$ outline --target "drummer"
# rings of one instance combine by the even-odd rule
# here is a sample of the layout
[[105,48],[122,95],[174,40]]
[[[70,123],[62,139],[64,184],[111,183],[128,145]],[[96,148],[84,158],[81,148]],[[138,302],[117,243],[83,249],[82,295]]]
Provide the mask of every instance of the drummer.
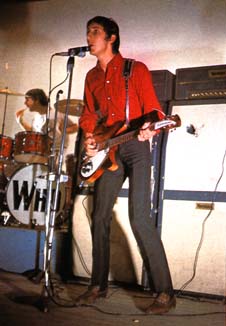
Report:
[[[31,89],[26,92],[25,97],[25,102],[26,108],[23,108],[16,111],[16,120],[23,130],[28,131],[33,131],[42,133],[46,134],[47,132],[48,103],[48,97],[42,89]],[[58,137],[62,134],[64,123],[64,114],[58,111],[57,117],[56,130],[56,134]],[[54,124],[55,112],[51,107],[49,111],[48,131],[50,131],[50,137],[53,130]],[[68,122],[66,130],[67,134],[75,133],[78,128],[77,124],[72,121],[68,118]],[[26,119],[26,112],[33,113],[31,120],[30,122],[28,118]]]

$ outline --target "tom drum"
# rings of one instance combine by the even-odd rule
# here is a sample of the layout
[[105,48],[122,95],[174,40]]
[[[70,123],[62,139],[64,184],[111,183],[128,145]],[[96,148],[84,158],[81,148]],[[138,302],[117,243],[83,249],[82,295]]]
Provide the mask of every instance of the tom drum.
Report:
[[0,136],[0,159],[1,163],[2,161],[6,162],[11,160],[12,156],[13,146],[13,139],[7,136],[1,135]]
[[47,163],[48,161],[48,156],[50,155],[51,143],[50,138],[45,134],[40,133],[31,131],[23,131],[25,132],[20,132],[15,135],[14,154],[14,158],[17,162],[30,163]]

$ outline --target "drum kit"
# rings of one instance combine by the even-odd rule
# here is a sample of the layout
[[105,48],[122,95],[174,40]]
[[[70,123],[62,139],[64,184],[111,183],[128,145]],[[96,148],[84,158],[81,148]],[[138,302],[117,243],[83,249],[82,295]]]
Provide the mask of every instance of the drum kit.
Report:
[[[29,131],[18,132],[15,136],[15,139],[4,135],[5,111],[4,113],[2,128],[2,134],[0,134],[0,224],[7,225],[13,220],[13,224],[20,224],[31,227],[41,226],[45,226],[45,215],[47,187],[48,162],[51,151],[52,140],[48,135],[37,132]],[[69,195],[68,194],[69,189],[68,184],[71,186],[71,178],[69,175],[67,184],[61,183],[56,217],[58,217],[58,221],[64,221],[64,216],[65,208],[68,204]],[[83,101],[79,100],[70,100],[69,114],[76,116],[80,116],[83,108]],[[6,95],[6,99],[5,110],[6,112],[7,96],[22,96],[25,94],[17,93],[6,88],[0,90],[0,94]],[[58,102],[58,110],[65,114],[66,105],[66,101],[62,100]],[[53,192],[56,191],[53,184]]]

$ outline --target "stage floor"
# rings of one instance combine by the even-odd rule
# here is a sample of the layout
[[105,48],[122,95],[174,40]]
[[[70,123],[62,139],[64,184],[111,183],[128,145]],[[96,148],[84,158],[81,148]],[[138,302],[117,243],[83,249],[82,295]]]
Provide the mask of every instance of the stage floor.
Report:
[[176,309],[169,313],[161,316],[154,316],[145,314],[143,310],[150,304],[153,297],[146,291],[131,288],[119,287],[114,286],[110,287],[107,299],[101,301],[93,306],[81,307],[75,307],[74,302],[75,298],[86,290],[86,286],[75,282],[74,280],[63,282],[55,275],[51,275],[53,282],[53,288],[55,293],[54,302],[48,299],[48,312],[42,312],[39,305],[43,288],[44,279],[36,283],[26,275],[18,274],[0,270],[0,326],[13,326],[19,325],[28,326],[45,325],[50,326],[55,325],[98,326],[102,325],[115,326],[135,325],[138,324],[144,326],[186,326],[190,325],[199,326],[226,326],[226,304],[221,300],[212,300],[204,298],[187,297],[181,297],[177,298],[177,305]]

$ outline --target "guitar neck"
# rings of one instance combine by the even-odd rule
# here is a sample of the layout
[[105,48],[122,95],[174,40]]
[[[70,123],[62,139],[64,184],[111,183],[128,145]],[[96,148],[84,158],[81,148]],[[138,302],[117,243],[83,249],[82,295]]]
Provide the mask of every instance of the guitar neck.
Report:
[[[104,141],[98,143],[98,151],[108,148],[119,145],[128,141],[136,137],[138,134],[139,129],[136,129],[123,134],[121,134],[113,138],[110,138]],[[179,116],[177,115],[173,115],[175,116],[166,117],[166,119],[155,122],[149,125],[148,128],[151,131],[156,130],[154,131],[161,130],[167,130],[178,127],[181,125],[181,121]]]
[[123,134],[111,139],[109,139],[108,146],[111,147],[118,145],[119,145],[133,139],[137,134],[137,130],[132,130],[134,131],[131,131],[125,134]]
[[101,150],[105,148],[111,148],[111,147],[119,145],[135,138],[137,134],[137,130],[133,130],[129,132],[115,137],[107,140],[98,144],[98,149]]
[[[124,143],[135,138],[138,134],[138,130],[140,129],[136,129],[131,131],[130,131],[124,134],[119,135],[113,138],[106,140],[106,141],[99,144],[99,149],[110,148],[114,146],[116,146]],[[149,130],[154,130],[154,126],[152,123],[149,127]]]

